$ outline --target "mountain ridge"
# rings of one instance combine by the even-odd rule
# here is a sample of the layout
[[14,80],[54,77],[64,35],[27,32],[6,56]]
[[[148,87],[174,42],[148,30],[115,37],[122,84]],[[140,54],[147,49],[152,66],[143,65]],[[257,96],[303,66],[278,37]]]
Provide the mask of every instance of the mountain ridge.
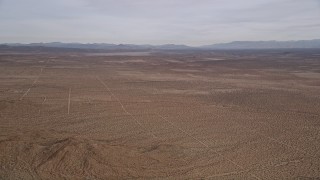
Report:
[[202,49],[206,50],[223,49],[281,49],[304,48],[320,48],[320,39],[315,39],[311,40],[284,41],[235,41],[227,43],[220,43],[208,45],[198,46],[189,46],[181,44],[173,44],[153,45],[145,44],[141,45],[133,44],[121,44],[99,43],[70,43],[56,42],[42,43],[44,42],[38,43],[3,43],[0,45],[15,46],[40,47],[68,48],[84,49],[107,50],[125,50],[123,49],[130,50],[183,50]]
[[274,41],[276,40],[268,41],[235,41],[227,43],[222,43],[210,45],[201,46],[201,48],[208,49],[282,49],[303,48],[320,48],[320,39],[314,39],[312,40],[306,40],[286,41]]

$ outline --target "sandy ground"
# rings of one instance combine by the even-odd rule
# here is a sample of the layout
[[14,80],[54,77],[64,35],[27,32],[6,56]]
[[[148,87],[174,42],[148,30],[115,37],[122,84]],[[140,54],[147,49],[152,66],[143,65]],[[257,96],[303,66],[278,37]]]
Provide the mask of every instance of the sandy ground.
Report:
[[93,56],[89,54],[48,53],[36,54],[0,54],[0,179],[315,179],[320,177],[320,56],[318,51],[301,51],[246,51],[165,53],[149,54],[101,54]]

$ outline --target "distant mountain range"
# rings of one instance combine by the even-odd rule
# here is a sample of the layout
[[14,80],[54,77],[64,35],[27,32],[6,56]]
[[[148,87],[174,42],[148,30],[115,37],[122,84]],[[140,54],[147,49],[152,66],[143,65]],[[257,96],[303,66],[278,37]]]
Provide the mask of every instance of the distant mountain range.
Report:
[[28,44],[14,43],[6,43],[1,45],[4,45],[18,47],[24,46],[25,47],[43,47],[66,48],[86,49],[105,50],[194,50],[198,49],[202,50],[229,49],[281,49],[304,48],[320,48],[320,39],[316,39],[314,40],[310,40],[288,41],[236,41],[228,43],[224,43],[216,44],[194,47],[183,45],[170,44],[160,45],[146,45],[124,44],[118,44],[96,43],[87,44],[79,43],[63,43],[59,42],[43,43],[32,43]]
[[309,40],[289,41],[233,41],[235,42],[216,44],[203,46],[200,48],[209,49],[282,49],[303,48],[320,48],[320,39],[316,39],[314,40]]
[[191,47],[184,45],[167,44],[163,45],[145,45],[125,44],[117,44],[97,43],[89,43],[85,44],[81,43],[67,43],[55,42],[51,42],[49,43],[32,43],[28,44],[14,43],[9,43],[3,44],[3,45],[19,47],[21,46],[28,47],[45,47],[64,48],[68,48],[85,49],[106,50],[150,50],[154,49],[163,50],[175,50],[188,49],[192,49],[195,47]]

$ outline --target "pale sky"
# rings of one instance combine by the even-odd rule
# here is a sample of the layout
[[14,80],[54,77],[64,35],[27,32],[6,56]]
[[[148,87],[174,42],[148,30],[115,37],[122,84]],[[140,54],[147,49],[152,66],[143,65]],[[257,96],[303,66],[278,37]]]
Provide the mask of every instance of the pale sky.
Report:
[[0,0],[0,43],[6,43],[55,42],[108,43],[157,44],[171,44],[201,45],[244,40],[248,41],[257,40],[287,40],[320,39],[320,0]]

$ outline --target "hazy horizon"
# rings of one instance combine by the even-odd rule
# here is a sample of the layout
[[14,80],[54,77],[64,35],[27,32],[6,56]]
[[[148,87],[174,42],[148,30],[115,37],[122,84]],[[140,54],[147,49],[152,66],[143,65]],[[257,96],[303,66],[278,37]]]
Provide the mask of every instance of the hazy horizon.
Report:
[[195,46],[238,41],[264,41],[275,40],[279,41],[320,39],[320,0],[246,0],[236,3],[230,0],[205,0],[201,1],[191,0],[167,0],[157,1],[139,0],[135,1],[123,0],[58,0],[54,1],[44,0],[0,0],[0,20],[2,25],[0,29],[0,43],[33,43],[37,42],[92,43],[135,44],[149,44],[153,45],[168,44],[183,44],[191,46]]
[[96,43],[98,42],[65,42],[57,41],[39,42],[32,42],[24,43],[16,42],[8,43],[4,42],[0,42],[0,46],[2,44],[39,44],[43,43],[44,44],[53,43],[72,44],[105,44],[122,45],[136,45],[140,46],[147,45],[155,46],[168,45],[184,45],[190,47],[198,47],[212,45],[227,44],[237,42],[290,42],[305,41],[309,41],[320,40],[320,39],[302,39],[300,40],[289,40],[285,41],[269,40],[265,41],[261,40],[251,41],[234,41],[219,43],[215,43],[200,45],[196,45],[178,44],[171,43],[161,44],[144,44],[126,43],[116,43],[102,42]]

